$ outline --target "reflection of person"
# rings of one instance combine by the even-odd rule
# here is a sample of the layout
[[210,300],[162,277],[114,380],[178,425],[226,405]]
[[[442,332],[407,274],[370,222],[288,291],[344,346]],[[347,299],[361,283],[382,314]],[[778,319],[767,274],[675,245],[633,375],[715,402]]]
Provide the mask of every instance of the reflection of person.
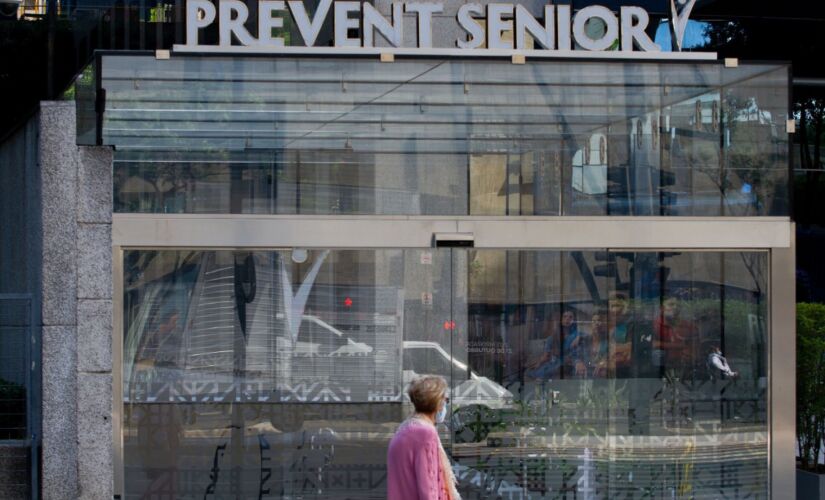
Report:
[[627,378],[630,374],[632,347],[630,335],[628,333],[627,315],[629,306],[627,295],[622,292],[613,292],[610,296],[608,302],[608,338],[610,345],[610,364],[617,378]]
[[547,380],[559,376],[561,367],[561,359],[556,339],[550,328],[550,333],[546,338],[542,354],[540,358],[534,362],[528,365],[527,376],[534,379]]
[[697,340],[695,326],[689,321],[680,317],[680,304],[676,298],[670,297],[662,303],[659,316],[656,321],[655,328],[654,351],[657,357],[657,364],[668,370],[673,370],[680,375],[686,374],[693,365],[694,361],[693,343]]
[[653,344],[654,336],[652,315],[649,317],[643,316],[644,310],[634,309],[631,316],[628,297],[625,293],[616,291],[609,296],[609,338],[611,349],[611,367],[615,369],[616,378],[627,379],[628,409],[628,433],[632,435],[647,435],[650,431],[650,403],[658,383],[658,369],[653,362]]
[[716,375],[720,374],[725,377],[733,378],[738,376],[738,373],[732,370],[728,363],[726,358],[723,355],[720,346],[717,344],[713,344],[708,355],[708,368]]
[[579,354],[579,358],[576,362],[576,375],[580,376],[596,378],[603,378],[607,376],[608,370],[607,371],[609,346],[607,338],[606,319],[606,315],[603,311],[598,311],[591,317],[591,329],[589,335],[580,337]]
[[568,374],[572,374],[578,357],[579,335],[574,313],[572,310],[567,310],[562,314],[557,336],[553,327],[548,329],[548,334],[545,340],[542,356],[537,360],[528,366],[527,376],[541,380],[548,380],[559,376],[563,378],[565,369]]
[[575,373],[575,367],[580,358],[581,346],[581,337],[578,330],[578,324],[576,320],[575,311],[571,309],[563,311],[560,324],[560,337],[562,348],[562,377],[571,376]]
[[441,443],[435,427],[436,423],[443,422],[447,412],[447,383],[443,377],[432,375],[425,375],[414,380],[408,390],[408,395],[415,408],[415,414],[401,424],[390,442],[387,457],[387,500],[459,500],[460,496],[457,491],[455,478],[448,458]]

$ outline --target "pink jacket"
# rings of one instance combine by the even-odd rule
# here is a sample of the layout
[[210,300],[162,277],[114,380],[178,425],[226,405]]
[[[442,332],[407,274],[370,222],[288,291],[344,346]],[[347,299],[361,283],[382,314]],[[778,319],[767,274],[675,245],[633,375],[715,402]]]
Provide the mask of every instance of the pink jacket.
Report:
[[416,419],[410,419],[401,425],[389,444],[387,459],[387,470],[388,500],[448,500],[440,462],[439,445],[439,437],[434,426]]

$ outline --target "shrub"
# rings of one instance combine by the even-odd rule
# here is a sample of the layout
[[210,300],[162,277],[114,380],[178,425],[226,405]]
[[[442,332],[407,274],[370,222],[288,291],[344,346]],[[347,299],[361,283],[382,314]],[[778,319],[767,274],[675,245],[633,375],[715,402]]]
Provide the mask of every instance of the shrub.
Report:
[[801,303],[797,305],[797,435],[801,468],[816,471],[819,456],[825,440],[825,304]]

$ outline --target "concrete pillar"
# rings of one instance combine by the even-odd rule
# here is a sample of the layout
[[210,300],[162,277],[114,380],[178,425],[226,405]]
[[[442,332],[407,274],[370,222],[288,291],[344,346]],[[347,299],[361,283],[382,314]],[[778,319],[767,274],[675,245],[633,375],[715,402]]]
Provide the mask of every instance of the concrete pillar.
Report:
[[75,103],[67,102],[42,102],[39,120],[39,164],[41,173],[42,281],[42,430],[42,491],[44,499],[111,498],[113,490],[112,445],[112,351],[112,248],[111,244],[112,182],[112,153],[108,148],[76,146]]

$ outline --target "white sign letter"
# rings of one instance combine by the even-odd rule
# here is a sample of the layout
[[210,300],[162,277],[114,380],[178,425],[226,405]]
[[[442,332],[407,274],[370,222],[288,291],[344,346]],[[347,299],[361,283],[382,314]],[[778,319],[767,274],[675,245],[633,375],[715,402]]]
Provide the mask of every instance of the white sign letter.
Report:
[[349,12],[360,12],[361,7],[359,2],[351,1],[339,1],[334,3],[334,45],[337,47],[360,47],[360,39],[347,37],[349,28],[359,28],[359,19],[348,17]]
[[332,0],[320,0],[315,13],[311,21],[302,0],[290,0],[287,3],[301,35],[304,41],[305,46],[309,47],[313,46],[319,34],[330,8],[332,4]]
[[443,3],[414,3],[406,4],[405,9],[406,12],[413,12],[417,14],[417,26],[418,48],[432,48],[432,14],[443,12]]
[[492,49],[513,49],[512,43],[504,42],[501,38],[501,32],[510,29],[512,25],[501,17],[506,14],[511,17],[513,13],[513,5],[509,4],[498,4],[492,3],[487,5],[487,48]]
[[532,35],[536,42],[544,48],[550,50],[555,48],[555,5],[546,5],[544,11],[544,27],[539,23],[526,8],[521,5],[516,5],[515,16],[515,43],[516,49],[526,49],[525,33],[528,32]]
[[646,10],[639,7],[621,7],[621,23],[622,51],[634,51],[634,40],[643,51],[659,51],[662,49],[651,40],[645,31],[649,23],[649,16]]
[[364,47],[374,47],[374,32],[376,29],[386,38],[389,43],[395,47],[400,47],[403,42],[403,5],[398,2],[392,2],[392,24],[372,5],[368,3],[363,3],[363,37]]
[[568,5],[557,5],[558,35],[558,46],[559,50],[572,50],[571,25],[571,7]]
[[[602,6],[589,6],[579,11],[576,15],[573,24],[573,32],[576,42],[585,49],[592,51],[602,51],[610,47],[618,40],[619,34],[619,25],[618,20],[612,11]],[[592,39],[586,32],[585,28],[589,20],[594,18],[598,18],[602,20],[606,27],[605,32],[599,39]]]
[[457,46],[463,49],[473,49],[477,48],[483,43],[485,34],[483,28],[473,18],[471,14],[480,15],[484,13],[480,4],[464,4],[458,9],[457,17],[459,24],[466,32],[470,34],[470,41],[457,40]]
[[[672,23],[677,46],[678,50],[681,52],[684,36],[691,12],[697,0],[671,0]],[[681,12],[677,6],[677,2],[681,7]]]
[[261,0],[258,5],[259,9],[258,34],[258,43],[263,46],[271,46],[280,47],[284,46],[284,41],[282,37],[273,37],[272,32],[273,28],[283,28],[283,18],[277,16],[273,17],[272,12],[274,10],[284,11],[285,7],[284,2],[280,0]]
[[[209,25],[215,20],[216,14],[216,9],[213,3],[207,0],[187,0],[186,24],[187,28],[186,45],[198,46],[198,30]],[[203,17],[200,19],[200,13],[203,13]]]
[[[247,46],[254,45],[255,41],[254,39],[244,26],[249,14],[247,6],[241,0],[221,0],[219,6],[219,46],[232,46],[232,35],[233,33],[242,45]],[[233,19],[233,13],[238,14]]]

